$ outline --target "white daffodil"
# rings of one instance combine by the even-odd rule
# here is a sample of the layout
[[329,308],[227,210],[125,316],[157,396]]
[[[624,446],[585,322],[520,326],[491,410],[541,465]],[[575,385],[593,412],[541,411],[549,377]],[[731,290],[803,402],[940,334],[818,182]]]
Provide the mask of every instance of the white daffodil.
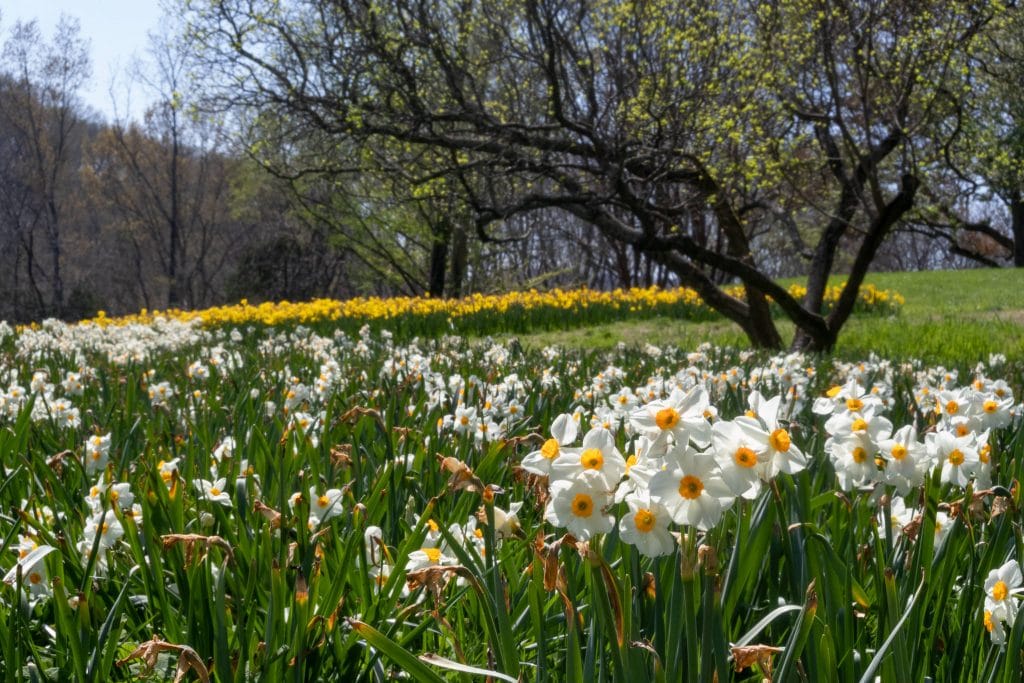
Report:
[[678,445],[665,456],[666,468],[656,473],[650,481],[650,499],[664,506],[676,523],[688,525],[701,530],[709,529],[718,523],[724,510],[732,504],[734,497],[729,487],[722,478],[720,467],[712,455],[699,453],[687,445]]
[[936,513],[934,532],[934,544],[936,548],[940,547],[951,530],[955,520],[950,517],[948,513],[940,511]]
[[948,390],[940,391],[935,397],[935,412],[939,414],[944,422],[948,424],[949,420],[958,417],[966,417],[970,409],[971,403],[971,396],[969,388],[960,388],[955,390]]
[[315,448],[319,446],[320,433],[323,425],[323,414],[313,414],[301,411],[297,411],[292,415],[291,424],[298,434],[302,435],[311,447]]
[[152,407],[162,407],[167,405],[169,400],[174,396],[174,391],[168,382],[163,381],[149,387],[148,394]]
[[986,430],[976,436],[976,443],[979,460],[975,473],[975,489],[984,489],[991,488],[993,483],[992,478],[993,465],[992,460],[992,447],[990,441],[990,432]]
[[158,471],[161,478],[168,487],[172,486],[175,474],[178,472],[178,465],[181,458],[174,458],[173,460],[167,461],[160,460],[157,464]]
[[876,410],[872,408],[860,413],[843,412],[832,416],[825,422],[825,430],[833,437],[843,438],[852,434],[870,440],[875,446],[881,440],[889,438],[893,429],[892,422],[880,414],[876,414]]
[[619,503],[624,501],[627,496],[633,493],[642,493],[648,490],[650,480],[664,465],[663,458],[653,458],[649,455],[652,442],[647,438],[642,436],[637,439],[634,447],[634,451],[625,461],[624,479],[619,485],[615,493],[615,502]]
[[105,475],[101,475],[96,483],[91,486],[86,497],[86,502],[93,514],[98,514],[103,509],[107,491],[109,487],[105,479]]
[[135,500],[130,483],[126,482],[111,484],[106,491],[108,499],[112,505],[117,507],[124,511],[132,508]]
[[431,566],[457,564],[456,558],[449,552],[438,525],[431,519],[428,524],[430,530],[420,549],[410,553],[406,565],[406,571],[411,572]]
[[86,440],[84,450],[84,467],[87,474],[93,474],[104,469],[109,461],[109,453],[111,442],[111,433],[103,435],[95,434],[91,436]]
[[883,506],[879,506],[878,513],[879,526],[889,526],[892,532],[893,538],[897,538],[903,534],[903,530],[909,526],[913,521],[916,515],[914,509],[907,506],[903,497],[896,495],[890,499],[888,511],[888,520],[886,517],[886,510]]
[[228,436],[223,439],[213,451],[212,456],[215,461],[218,465],[222,465],[225,460],[230,460],[233,456],[237,445],[234,437]]
[[471,433],[475,431],[477,418],[476,413],[476,408],[463,405],[456,406],[453,423],[454,428],[457,433]]
[[566,452],[551,466],[551,478],[556,479],[574,478],[586,472],[599,474],[604,490],[613,491],[625,472],[626,462],[617,448],[612,433],[601,427],[588,430],[583,439],[582,448]]
[[974,431],[978,432],[986,430],[1006,428],[1012,420],[1013,397],[1001,398],[993,394],[979,396],[977,400],[972,402],[971,426]]
[[62,386],[66,394],[73,396],[81,396],[84,392],[84,387],[81,374],[77,372],[69,371],[65,374],[65,380],[62,382]]
[[608,398],[609,405],[614,412],[619,415],[627,415],[633,411],[637,406],[639,402],[638,398],[628,386],[624,386],[617,392]]
[[194,486],[202,498],[210,502],[214,502],[227,507],[231,507],[232,503],[230,498],[225,490],[226,484],[226,478],[220,478],[213,482],[202,479],[194,482]]
[[473,551],[477,556],[482,557],[486,556],[486,541],[479,521],[475,516],[470,516],[464,525],[454,523],[449,526],[449,534],[456,544],[460,545],[469,550]]
[[309,488],[310,510],[310,522],[315,522],[314,527],[318,527],[328,520],[339,515],[343,512],[342,501],[341,501],[343,494],[341,490],[336,488],[329,489],[322,494],[318,494],[315,486]]
[[975,474],[980,461],[976,446],[976,437],[972,432],[959,437],[947,431],[940,431],[926,435],[926,444],[932,457],[941,467],[941,481],[963,487],[966,487],[971,478]]
[[625,500],[629,510],[619,521],[620,538],[625,542],[636,547],[641,554],[648,557],[657,557],[671,554],[676,546],[676,541],[668,529],[668,525],[672,520],[667,510],[661,505],[650,500],[649,495],[629,495]]
[[112,510],[108,510],[89,517],[83,532],[85,541],[91,546],[99,535],[99,548],[104,549],[109,549],[123,536],[124,532],[122,525]]
[[94,568],[95,573],[100,576],[106,575],[108,570],[108,552],[125,533],[121,523],[111,509],[105,512],[101,512],[89,518],[83,531],[83,539],[75,544],[85,563],[96,548],[96,554]]
[[989,633],[992,643],[998,645],[1004,644],[1006,640],[1006,636],[1005,621],[989,610],[985,609],[983,615],[983,620],[984,626]]
[[913,425],[905,425],[899,429],[889,438],[878,441],[879,452],[885,463],[884,480],[889,484],[895,487],[901,495],[906,495],[911,488],[922,485],[926,476],[932,465],[927,448],[917,440],[917,432]]
[[990,571],[984,583],[985,596],[985,610],[991,614],[993,619],[1006,622],[1012,628],[1017,616],[1019,606],[1017,597],[1023,590],[1024,577],[1016,559],[1011,559],[998,568]]
[[767,400],[755,389],[748,398],[749,411],[746,416],[759,419],[768,435],[766,456],[762,474],[763,479],[770,480],[780,473],[795,474],[805,469],[808,462],[806,457],[793,441],[790,431],[779,422],[778,413],[783,400],[781,394]]
[[819,397],[814,401],[812,410],[815,414],[824,415],[830,415],[856,413],[863,413],[868,410],[875,410],[882,407],[882,400],[858,383],[856,379],[852,379],[843,386],[834,386],[827,392],[825,397]]
[[[48,407],[50,416],[58,428],[75,428],[79,426],[80,422],[80,413],[79,409],[75,407],[67,399],[61,398],[52,400]],[[40,405],[44,405],[41,400]]]
[[6,574],[3,579],[4,583],[13,586],[17,583],[19,571],[21,576],[22,585],[30,594],[34,600],[50,596],[52,592],[44,560],[47,555],[56,550],[56,548],[48,545],[38,545],[24,538],[19,547],[19,558],[16,564]]
[[691,441],[700,448],[705,448],[711,441],[711,426],[705,415],[709,405],[707,391],[698,384],[686,392],[676,388],[667,399],[650,401],[630,414],[630,424],[636,431],[652,440],[652,453],[663,454],[674,443],[686,444]]
[[412,572],[432,566],[456,564],[456,559],[443,553],[442,547],[424,547],[409,554],[406,565],[406,572]]
[[599,533],[608,533],[614,528],[614,517],[604,511],[612,502],[603,477],[598,472],[584,471],[577,477],[555,481],[550,487],[550,497],[545,512],[545,520],[555,526],[565,528],[571,534],[579,539],[586,540]]
[[720,421],[715,423],[712,428],[713,433],[712,440],[714,456],[721,469],[721,475],[734,495],[750,499],[755,498],[760,491],[760,471],[768,453],[768,435],[754,419],[746,417],[740,417],[733,421]]
[[502,438],[505,430],[502,424],[499,424],[489,417],[485,416],[475,422],[474,439],[477,444],[484,444]]
[[385,546],[383,538],[383,531],[379,526],[371,525],[366,527],[364,534],[364,545],[367,558],[370,564],[378,564],[384,560],[385,554]]
[[855,487],[875,483],[880,475],[875,459],[877,448],[873,441],[864,434],[849,434],[844,437],[828,439],[825,448],[829,455],[841,488],[845,491],[850,491]]
[[521,527],[517,512],[522,508],[523,502],[521,501],[510,503],[508,510],[503,509],[497,506],[493,507],[495,534],[497,538],[503,538],[510,537],[516,533]]

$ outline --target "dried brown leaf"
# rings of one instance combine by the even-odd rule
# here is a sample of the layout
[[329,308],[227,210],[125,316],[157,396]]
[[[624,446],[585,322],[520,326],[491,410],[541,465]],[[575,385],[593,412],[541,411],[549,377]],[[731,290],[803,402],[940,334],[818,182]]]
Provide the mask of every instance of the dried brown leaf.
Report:
[[46,462],[47,466],[51,468],[58,476],[62,474],[64,459],[68,457],[73,457],[74,454],[69,450],[65,450],[49,457]]
[[[230,561],[234,563],[233,549],[225,539],[219,536],[205,536],[197,534],[167,534],[161,536],[164,551],[178,544],[182,544],[184,548],[186,566],[191,564],[192,560],[201,561],[212,547],[218,547],[222,549]],[[196,553],[197,546],[202,548],[201,553]]]
[[330,451],[330,458],[333,465],[339,467],[346,468],[350,467],[353,463],[351,455],[352,449],[351,444],[335,444]]
[[735,670],[740,672],[757,664],[771,681],[772,661],[773,656],[783,651],[783,648],[779,647],[757,644],[759,645],[731,647]]
[[119,667],[135,659],[141,659],[147,670],[151,671],[156,667],[160,653],[167,652],[178,656],[176,674],[174,679],[175,683],[179,683],[185,679],[189,672],[193,672],[204,683],[210,683],[209,670],[196,651],[189,646],[170,643],[155,636],[150,640],[142,643],[126,657],[116,662]]
[[335,424],[343,422],[354,423],[364,416],[371,416],[378,424],[382,430],[386,430],[386,424],[379,411],[375,409],[356,406],[348,410],[336,419]]
[[992,500],[991,511],[991,516],[993,518],[1012,510],[1013,504],[1010,498],[1003,496],[997,496]]
[[438,455],[441,470],[447,472],[451,475],[447,484],[448,491],[466,490],[472,492],[482,492],[485,487],[482,481],[474,474],[472,469],[467,464],[460,460],[451,456],[445,457]]
[[253,507],[254,511],[260,514],[269,521],[272,528],[280,528],[282,516],[280,512],[272,508],[257,500],[254,503]]

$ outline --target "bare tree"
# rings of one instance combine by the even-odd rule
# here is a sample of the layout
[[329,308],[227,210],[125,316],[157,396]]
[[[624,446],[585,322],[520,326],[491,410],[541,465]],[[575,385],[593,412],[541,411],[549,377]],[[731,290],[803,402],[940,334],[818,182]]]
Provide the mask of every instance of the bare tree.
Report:
[[37,299],[41,313],[62,316],[66,305],[63,242],[67,207],[78,162],[75,136],[80,135],[83,121],[78,112],[78,93],[90,75],[88,43],[81,37],[78,20],[62,15],[51,41],[44,40],[36,22],[16,22],[2,49],[2,70],[8,74],[3,95],[0,99],[0,124],[8,133],[6,144],[9,157],[4,170],[9,174],[3,183],[7,196],[5,219],[17,242],[28,282]]
[[171,307],[204,305],[215,299],[215,283],[238,228],[230,215],[229,186],[233,161],[222,151],[220,130],[213,120],[196,114],[187,101],[190,48],[187,43],[151,35],[150,62],[135,67],[135,79],[154,100],[140,123],[121,118],[103,131],[91,145],[86,175],[93,199],[115,219],[112,228],[130,244],[139,289],[147,306],[156,305]]

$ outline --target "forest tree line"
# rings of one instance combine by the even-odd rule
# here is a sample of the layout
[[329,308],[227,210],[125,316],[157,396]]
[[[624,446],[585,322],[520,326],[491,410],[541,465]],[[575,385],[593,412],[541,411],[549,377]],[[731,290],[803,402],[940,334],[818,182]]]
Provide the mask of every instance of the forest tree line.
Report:
[[[679,58],[663,45],[693,42],[711,26],[677,21],[655,2],[648,16],[596,16],[586,2],[525,2],[523,12],[494,3],[493,23],[470,21],[456,3],[333,3],[310,0],[286,3],[216,2],[197,9],[187,2],[172,38],[153,41],[146,67],[135,74],[152,103],[140,119],[103,120],[79,99],[91,71],[88,49],[73,18],[64,18],[51,36],[33,22],[0,23],[0,319],[19,321],[171,307],[203,307],[231,301],[385,294],[451,296],[521,287],[666,285],[737,282],[753,269],[770,278],[808,274],[832,229],[831,273],[856,267],[868,239],[877,239],[870,267],[883,270],[1024,265],[1024,200],[1021,195],[1023,47],[1016,9],[960,8],[923,19],[909,3],[854,3],[861,17],[844,16],[828,3],[832,44],[814,40],[800,65],[751,51],[741,57],[778,70],[778,78],[741,84],[741,61],[722,70],[725,45],[688,45],[689,68],[671,72],[683,86],[642,84],[652,63],[666,73]],[[872,60],[867,45],[888,41],[896,51],[905,32],[921,49],[895,65]],[[800,22],[799,13],[783,3],[732,3],[765,21]],[[726,74],[739,94],[775,111],[770,118],[722,97]],[[829,52],[825,81],[801,83],[818,59],[813,49]],[[720,35],[760,38],[748,24],[714,27]],[[631,137],[642,140],[618,163],[615,145]],[[709,116],[732,121],[731,130],[707,131]],[[761,167],[731,182],[732,167],[753,163]],[[873,237],[871,231],[896,206],[900,212]],[[493,151],[473,137],[469,133],[504,142]],[[932,80],[928,85],[906,83],[907,73]],[[538,61],[514,51],[532,45]],[[826,32],[819,21],[798,30]],[[611,168],[629,175],[613,184]],[[637,163],[642,150],[658,163]],[[855,19],[876,21],[874,33]],[[683,246],[680,260],[663,256]],[[268,36],[287,38],[285,50]],[[794,37],[776,30],[775,42]]]
[[79,97],[90,74],[90,56],[75,19],[63,19],[52,37],[44,35],[36,22],[17,22],[5,33],[0,62],[0,318],[18,323],[50,317],[77,319],[103,311],[119,313],[175,307],[198,308],[241,300],[302,300],[320,296],[405,295],[461,296],[467,293],[555,283],[603,288],[627,284],[669,284],[668,275],[642,259],[626,257],[596,240],[585,225],[545,214],[510,224],[509,230],[528,236],[497,247],[477,243],[464,216],[452,215],[448,221],[454,247],[440,251],[431,240],[421,200],[354,182],[345,188],[319,177],[299,180],[270,172],[250,152],[228,124],[197,109],[197,99],[185,96],[190,56],[177,41],[153,41],[147,72],[138,75],[157,97],[141,119],[108,121],[86,108]]

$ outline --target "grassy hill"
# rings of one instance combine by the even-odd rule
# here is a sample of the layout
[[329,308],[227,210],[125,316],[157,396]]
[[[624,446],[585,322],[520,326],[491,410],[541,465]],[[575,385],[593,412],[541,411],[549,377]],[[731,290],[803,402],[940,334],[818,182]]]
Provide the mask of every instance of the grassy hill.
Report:
[[[1012,360],[1024,360],[1024,269],[978,269],[965,271],[937,271],[906,273],[874,273],[867,280],[882,289],[894,289],[905,297],[906,303],[900,315],[895,317],[853,317],[841,333],[836,352],[841,356],[862,357],[872,352],[894,358],[915,357],[938,363],[970,363],[987,358],[990,353],[1002,353]],[[738,327],[727,321],[695,322],[664,318],[619,322],[566,331],[542,332],[517,336],[527,346],[562,345],[587,348],[609,347],[619,343],[694,346],[706,341],[721,345],[746,346],[746,339]],[[786,339],[792,338],[793,326],[785,321],[779,322]],[[800,280],[785,280],[786,285]]]

